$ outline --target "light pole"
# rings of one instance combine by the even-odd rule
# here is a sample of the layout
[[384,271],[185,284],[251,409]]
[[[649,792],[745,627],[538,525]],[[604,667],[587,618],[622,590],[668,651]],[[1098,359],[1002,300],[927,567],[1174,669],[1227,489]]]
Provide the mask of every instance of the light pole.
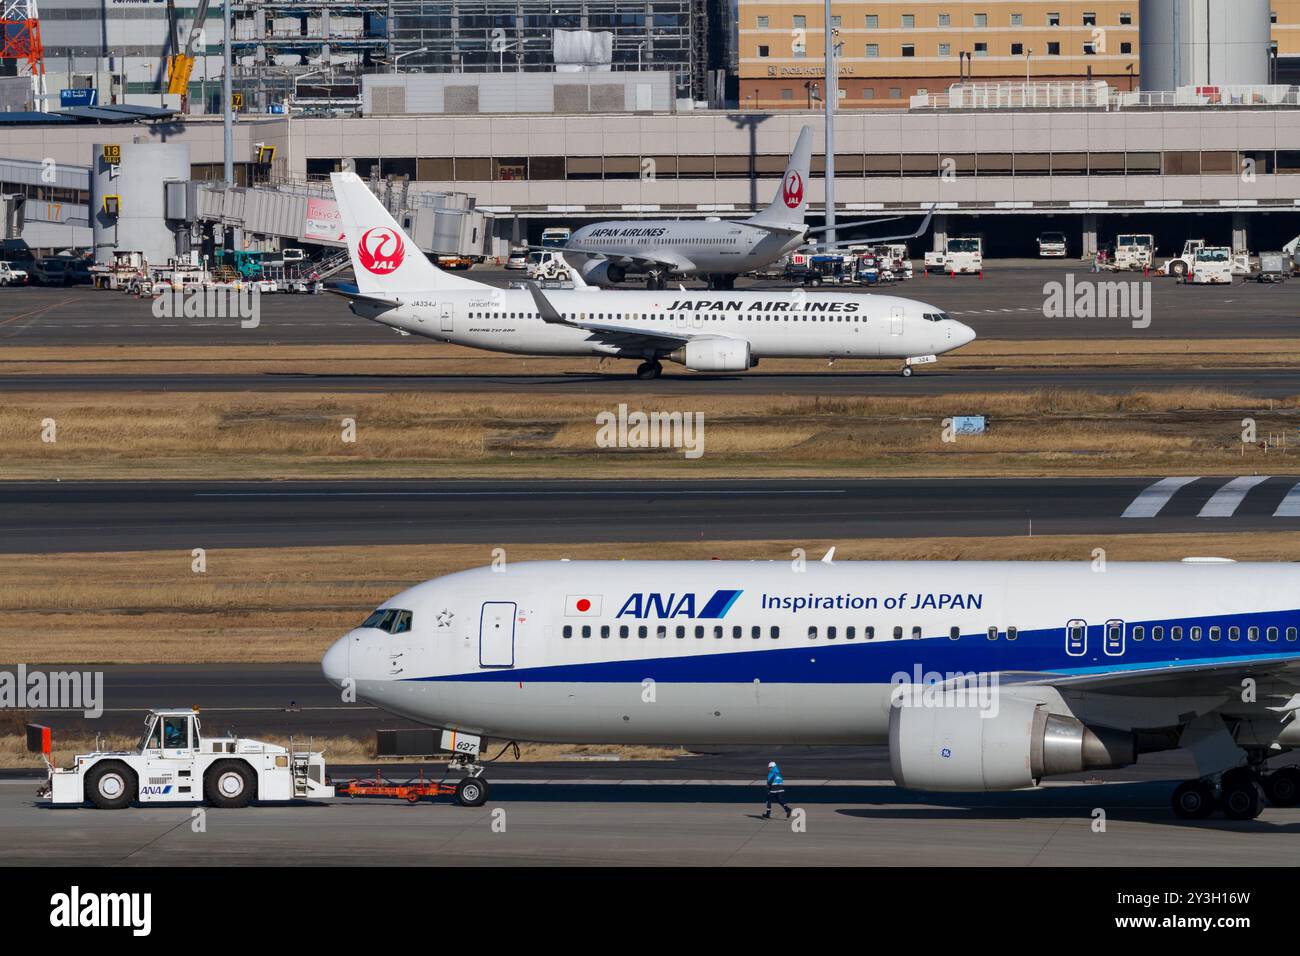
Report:
[[294,98],[298,99],[298,85],[302,79],[308,78],[313,76],[322,75],[328,71],[322,69],[301,74],[295,77],[293,81],[293,90]]
[[1028,87],[1030,80],[1030,58],[1032,54],[1032,48],[1026,47],[1025,61],[1026,65],[1026,87]]
[[637,71],[638,73],[642,71],[642,51],[648,41],[642,40],[637,46]]
[[832,248],[836,242],[834,185],[835,171],[834,138],[834,115],[838,91],[838,82],[834,61],[835,53],[832,29],[832,0],[824,0],[824,74],[823,95],[825,115],[825,165],[824,170],[825,206],[825,242]]
[[428,47],[421,47],[421,48],[396,55],[390,62],[390,66],[394,74],[398,72],[397,64],[400,59],[411,55],[415,55],[428,52]]
[[507,43],[503,43],[498,47],[497,51],[499,55],[499,67],[498,72],[504,74],[504,52],[518,45],[518,41],[515,42]]
[[222,6],[223,24],[223,117],[224,179],[227,186],[234,186],[233,143],[233,110],[231,38],[231,0],[223,0]]

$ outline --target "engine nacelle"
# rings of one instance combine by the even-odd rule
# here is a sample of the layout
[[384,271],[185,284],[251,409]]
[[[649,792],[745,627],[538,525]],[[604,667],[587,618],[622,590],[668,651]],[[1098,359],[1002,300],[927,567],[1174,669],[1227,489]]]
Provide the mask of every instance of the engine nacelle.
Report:
[[679,363],[694,371],[744,371],[758,364],[751,356],[750,343],[744,339],[720,338],[693,339],[667,356],[669,360]]
[[584,281],[591,285],[604,286],[614,285],[623,282],[626,277],[626,269],[622,266],[605,259],[597,259],[593,258],[587,260],[580,269]]
[[999,696],[997,711],[986,711],[976,706],[941,706],[908,705],[891,707],[889,740],[892,777],[899,786],[921,790],[974,791],[1010,790],[1033,786],[1045,776],[1130,765],[1136,761],[1136,739],[1133,733],[1085,725],[1074,717],[1049,714],[1040,704]]

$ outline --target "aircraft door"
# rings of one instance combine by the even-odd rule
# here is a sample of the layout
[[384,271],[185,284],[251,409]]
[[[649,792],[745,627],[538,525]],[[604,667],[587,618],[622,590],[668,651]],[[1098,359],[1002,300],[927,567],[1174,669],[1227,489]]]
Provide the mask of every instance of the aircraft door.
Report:
[[899,336],[903,334],[903,327],[904,311],[902,307],[898,306],[891,307],[889,331],[891,335]]
[[454,330],[453,321],[453,313],[452,306],[448,303],[442,303],[440,307],[440,327],[442,332],[451,332]]
[[480,621],[480,667],[512,667],[514,663],[514,634],[517,605],[513,602],[483,602]]
[[1080,619],[1075,619],[1068,622],[1065,629],[1066,654],[1072,657],[1083,657],[1087,651],[1087,623]]
[[1123,620],[1114,619],[1106,621],[1103,640],[1104,651],[1107,656],[1123,656],[1125,648],[1125,624]]

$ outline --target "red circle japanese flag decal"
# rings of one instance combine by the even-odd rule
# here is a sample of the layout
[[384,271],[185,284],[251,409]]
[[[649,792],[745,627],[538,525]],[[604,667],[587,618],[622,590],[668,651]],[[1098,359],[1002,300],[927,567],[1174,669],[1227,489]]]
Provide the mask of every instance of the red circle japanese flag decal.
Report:
[[404,243],[400,235],[394,230],[388,227],[375,227],[366,231],[359,240],[357,256],[361,264],[367,271],[377,275],[387,275],[397,270],[403,262],[405,253]]
[[601,609],[601,596],[572,595],[567,597],[565,615],[570,616],[599,616]]
[[783,186],[783,199],[788,208],[797,208],[803,200],[804,186],[801,176],[797,171],[791,171]]

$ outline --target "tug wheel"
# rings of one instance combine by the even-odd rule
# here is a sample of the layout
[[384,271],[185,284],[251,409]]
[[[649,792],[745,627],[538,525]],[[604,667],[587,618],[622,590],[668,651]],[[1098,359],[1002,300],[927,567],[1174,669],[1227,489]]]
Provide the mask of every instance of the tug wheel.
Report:
[[137,783],[135,773],[123,763],[115,761],[97,763],[86,775],[86,790],[88,798],[93,805],[100,809],[125,809],[134,800],[137,790]]
[[248,806],[253,798],[256,787],[256,779],[252,769],[246,762],[235,760],[217,762],[210,768],[205,776],[204,789],[205,798],[211,806],[223,808],[242,808]]

